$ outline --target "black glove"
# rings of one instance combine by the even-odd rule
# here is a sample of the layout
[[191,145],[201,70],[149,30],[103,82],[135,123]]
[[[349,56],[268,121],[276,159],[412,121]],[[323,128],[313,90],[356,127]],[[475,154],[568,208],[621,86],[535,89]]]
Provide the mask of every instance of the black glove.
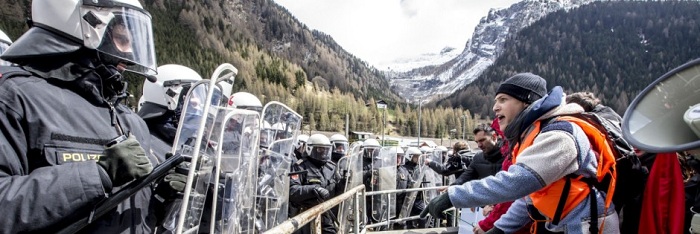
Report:
[[184,162],[169,171],[166,175],[157,185],[155,189],[155,194],[161,198],[167,200],[173,200],[179,197],[179,193],[182,193],[184,191],[186,184],[187,176],[189,169],[189,162]]
[[109,177],[112,183],[112,186],[120,186],[135,179],[148,175],[153,169],[153,167],[146,155],[144,150],[134,136],[130,135],[126,140],[108,147],[104,151],[104,155],[100,157],[96,164],[100,165],[103,168]]
[[448,193],[444,193],[431,200],[426,209],[423,210],[420,214],[420,218],[425,218],[429,212],[433,217],[440,219],[446,219],[445,215],[442,212],[452,207],[453,205],[449,197]]
[[320,186],[318,186],[314,188],[314,192],[316,193],[316,197],[321,201],[326,201],[329,197],[330,199],[330,192],[326,189]]

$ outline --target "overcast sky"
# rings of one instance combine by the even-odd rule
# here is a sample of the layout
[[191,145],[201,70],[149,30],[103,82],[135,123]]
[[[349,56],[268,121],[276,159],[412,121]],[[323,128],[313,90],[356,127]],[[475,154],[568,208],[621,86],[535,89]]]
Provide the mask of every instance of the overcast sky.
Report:
[[288,9],[297,19],[312,29],[316,29],[332,36],[337,43],[349,52],[373,65],[385,63],[400,58],[413,57],[426,53],[436,53],[446,47],[453,47],[461,51],[481,18],[487,15],[490,8],[505,8],[521,0],[273,0],[277,3]]

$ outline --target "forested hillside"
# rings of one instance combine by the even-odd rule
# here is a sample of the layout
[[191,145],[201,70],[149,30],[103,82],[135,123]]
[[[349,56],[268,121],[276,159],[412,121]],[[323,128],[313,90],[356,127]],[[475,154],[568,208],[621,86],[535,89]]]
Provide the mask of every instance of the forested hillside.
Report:
[[[371,104],[369,108],[364,105],[382,99],[389,103],[387,133],[394,135],[416,135],[418,115],[414,107],[410,107],[396,96],[389,88],[388,83],[380,72],[341,48],[329,35],[309,29],[281,7],[270,0],[219,0],[197,1],[175,0],[141,0],[144,6],[152,16],[158,64],[177,63],[193,68],[204,77],[208,77],[218,64],[227,62],[237,66],[239,73],[234,84],[234,91],[247,91],[256,95],[264,102],[275,100],[285,103],[305,117],[305,129],[328,131],[344,131],[345,115],[349,115],[351,130],[381,133],[382,113]],[[436,109],[422,108],[422,137],[446,137],[450,128],[459,129],[457,135],[461,135],[462,124],[467,123],[467,131],[473,127],[472,116],[468,116],[466,121],[460,121],[461,116],[470,114],[461,109],[443,108]],[[29,13],[30,0],[0,0],[0,29],[6,32],[13,39],[17,39],[27,28],[25,20]],[[130,77],[130,91],[137,101],[141,94],[142,78]]]
[[556,85],[564,87],[568,91],[590,91],[596,93],[605,104],[610,106],[621,114],[640,91],[654,80],[670,70],[692,59],[700,57],[700,4],[696,1],[672,1],[650,2],[631,1],[629,2],[596,2],[567,12],[562,11],[551,14],[510,38],[503,53],[490,68],[483,73],[476,81],[438,103],[440,106],[465,108],[484,116],[491,116],[494,95],[499,83],[516,73],[523,72],[531,72],[546,78],[549,89]]

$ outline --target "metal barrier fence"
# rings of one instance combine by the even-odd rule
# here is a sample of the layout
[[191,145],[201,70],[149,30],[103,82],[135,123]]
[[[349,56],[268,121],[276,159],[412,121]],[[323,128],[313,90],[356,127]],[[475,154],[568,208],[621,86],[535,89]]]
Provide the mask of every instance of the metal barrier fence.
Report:
[[360,233],[359,226],[360,217],[358,210],[360,209],[358,200],[359,202],[361,194],[365,189],[364,185],[359,185],[346,192],[331,199],[315,206],[291,218],[277,226],[265,232],[267,234],[290,234],[316,218],[320,218],[321,215],[342,202],[352,197],[355,205],[353,210],[354,222],[354,233]]
[[[346,192],[313,207],[291,218],[277,226],[263,233],[266,234],[288,234],[294,232],[313,220],[319,217],[324,213],[348,199],[352,198],[354,202],[353,215],[354,216],[353,233],[357,234],[361,233],[365,233],[367,228],[371,228],[384,226],[388,226],[393,223],[419,219],[419,216],[412,216],[393,220],[389,219],[385,221],[366,225],[361,231],[359,228],[361,219],[359,209],[365,209],[364,203],[360,208],[360,195],[366,198],[376,195],[420,191],[437,190],[447,188],[447,186],[420,188],[405,189],[389,190],[366,192],[364,185],[359,185]],[[453,224],[456,225],[459,219],[459,209],[451,208],[446,211],[454,211],[453,220]]]

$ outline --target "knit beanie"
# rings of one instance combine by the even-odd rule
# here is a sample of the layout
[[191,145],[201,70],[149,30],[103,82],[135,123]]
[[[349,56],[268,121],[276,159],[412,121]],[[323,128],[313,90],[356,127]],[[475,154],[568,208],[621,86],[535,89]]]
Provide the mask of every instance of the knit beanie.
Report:
[[541,98],[547,94],[546,81],[541,77],[537,75],[530,73],[519,73],[509,78],[501,83],[496,92],[496,94],[500,93],[504,93],[509,95],[525,103],[530,104],[535,101]]

